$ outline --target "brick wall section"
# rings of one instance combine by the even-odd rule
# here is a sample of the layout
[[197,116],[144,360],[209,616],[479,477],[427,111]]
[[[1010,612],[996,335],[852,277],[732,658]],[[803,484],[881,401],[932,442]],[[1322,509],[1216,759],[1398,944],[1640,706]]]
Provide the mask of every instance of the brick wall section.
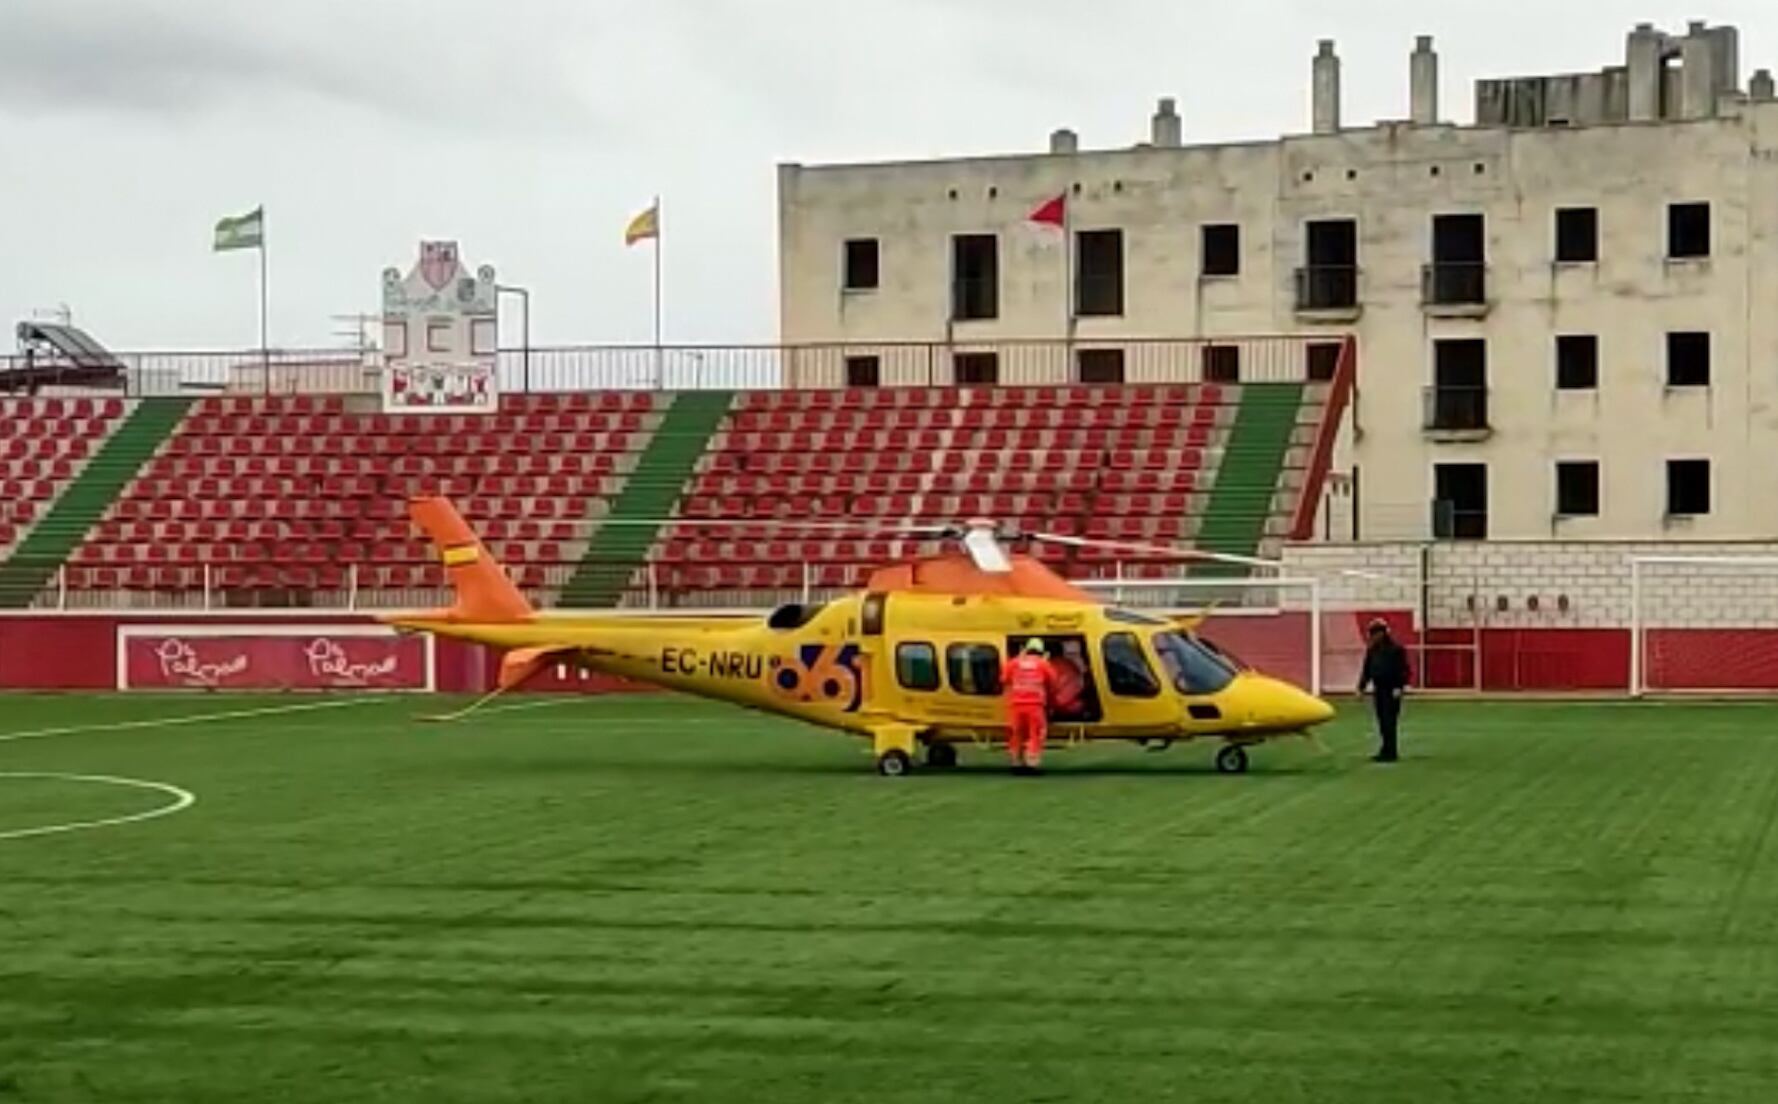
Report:
[[[1418,608],[1421,565],[1425,562],[1430,585],[1427,598],[1432,628],[1470,627],[1530,629],[1623,628],[1631,624],[1632,589],[1630,559],[1639,555],[1679,556],[1778,557],[1778,543],[1495,542],[1435,544],[1295,545],[1282,553],[1291,574],[1321,578],[1324,605],[1329,609]],[[1644,566],[1643,623],[1651,628],[1778,628],[1778,561],[1770,565],[1734,566],[1713,564]]]

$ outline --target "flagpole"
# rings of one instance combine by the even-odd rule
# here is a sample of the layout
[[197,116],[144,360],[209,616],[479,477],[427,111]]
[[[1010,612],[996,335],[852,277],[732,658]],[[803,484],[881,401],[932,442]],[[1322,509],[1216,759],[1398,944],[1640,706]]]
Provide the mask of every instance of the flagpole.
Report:
[[1065,379],[1072,379],[1075,371],[1073,349],[1076,321],[1075,302],[1076,290],[1075,285],[1074,240],[1072,226],[1074,199],[1071,186],[1064,191],[1063,213],[1064,259],[1064,273],[1063,290],[1065,358],[1063,369]]
[[664,357],[662,339],[662,257],[664,234],[660,197],[656,195],[654,199],[655,221],[654,251],[653,324],[656,369],[655,390],[664,390]]
[[260,264],[259,280],[260,304],[260,340],[266,393],[272,391],[269,350],[269,296],[268,267],[264,218],[262,209],[258,249]]

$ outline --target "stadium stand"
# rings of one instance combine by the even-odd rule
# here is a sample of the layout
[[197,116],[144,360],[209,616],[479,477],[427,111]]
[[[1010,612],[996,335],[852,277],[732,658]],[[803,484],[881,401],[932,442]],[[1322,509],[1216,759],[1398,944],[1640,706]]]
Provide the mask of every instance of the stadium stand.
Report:
[[[1286,465],[1292,448],[1306,455],[1327,388],[1289,384],[1201,385],[755,392],[744,394],[719,428],[678,509],[683,519],[719,519],[722,525],[677,527],[649,550],[657,588],[671,592],[784,590],[803,587],[808,563],[815,588],[860,584],[873,566],[932,546],[893,537],[846,539],[779,529],[765,522],[817,520],[896,528],[985,517],[1026,530],[1131,542],[1184,542],[1251,557],[1268,539],[1280,538],[1307,456]],[[1122,560],[1139,576],[1159,577],[1178,570],[1185,557],[1042,545],[1037,553],[1072,576],[1110,576]]]
[[198,400],[180,426],[105,514],[69,562],[69,589],[112,591],[189,591],[326,593],[347,589],[355,566],[359,591],[400,591],[440,584],[434,553],[409,531],[404,504],[410,494],[441,492],[457,498],[493,549],[528,588],[546,586],[546,568],[578,557],[586,535],[585,519],[601,514],[648,443],[666,395],[609,393],[505,396],[494,417],[393,415],[354,412],[345,396],[229,397]]
[[[0,524],[0,606],[71,600],[82,605],[388,605],[431,601],[442,582],[432,550],[408,529],[404,501],[417,492],[450,494],[538,604],[586,607],[771,601],[787,591],[849,587],[886,562],[937,548],[891,530],[985,517],[1026,530],[1262,556],[1303,529],[1301,506],[1318,498],[1317,448],[1339,417],[1338,384],[1265,382],[1236,384],[1105,385],[657,393],[620,391],[506,394],[495,416],[383,414],[374,395],[219,396],[196,399],[15,400],[1,409],[6,511]],[[1040,545],[1034,551],[1071,577],[1161,578],[1206,568],[1182,554]],[[790,531],[767,524],[780,521],[856,524],[863,532]]]
[[[133,416],[132,405],[115,396],[0,400],[0,608],[24,606],[84,535],[94,506],[101,510],[117,491],[117,482],[107,486],[107,475],[124,469],[133,474],[130,458],[114,450],[117,427]],[[76,481],[87,482],[93,490],[69,494]]]

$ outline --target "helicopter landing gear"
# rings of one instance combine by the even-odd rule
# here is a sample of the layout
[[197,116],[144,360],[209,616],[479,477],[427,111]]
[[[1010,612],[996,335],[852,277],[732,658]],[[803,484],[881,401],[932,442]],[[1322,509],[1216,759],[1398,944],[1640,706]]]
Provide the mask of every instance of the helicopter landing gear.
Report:
[[902,777],[912,770],[914,762],[913,757],[917,747],[917,730],[910,726],[893,724],[872,730],[873,750],[877,772],[883,777]]
[[1215,757],[1215,766],[1219,773],[1228,774],[1245,774],[1249,766],[1249,758],[1244,748],[1237,744],[1228,744],[1219,750]]
[[933,742],[926,745],[925,760],[926,768],[942,770],[955,768],[958,763],[958,754],[955,746],[947,742]]

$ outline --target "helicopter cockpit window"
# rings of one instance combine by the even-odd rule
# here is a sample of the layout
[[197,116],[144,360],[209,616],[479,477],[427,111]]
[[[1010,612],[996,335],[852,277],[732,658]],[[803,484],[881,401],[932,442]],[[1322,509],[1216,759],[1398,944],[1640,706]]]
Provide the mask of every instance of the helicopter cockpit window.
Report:
[[937,691],[941,684],[936,647],[928,643],[907,642],[896,645],[895,662],[898,682],[904,689],[925,692]]
[[947,672],[951,689],[956,693],[974,696],[998,696],[1002,690],[1000,681],[1001,659],[999,651],[993,644],[959,643],[948,646],[946,652]]
[[1134,698],[1154,698],[1161,693],[1161,685],[1136,636],[1130,633],[1112,633],[1104,637],[1102,650],[1108,688],[1113,695]]
[[1176,690],[1182,694],[1197,695],[1217,693],[1229,685],[1236,675],[1236,669],[1215,652],[1203,646],[1194,638],[1175,632],[1155,633],[1153,644]]
[[824,607],[823,602],[809,604],[788,604],[777,608],[768,616],[767,627],[777,630],[789,630],[803,627],[816,617]]

